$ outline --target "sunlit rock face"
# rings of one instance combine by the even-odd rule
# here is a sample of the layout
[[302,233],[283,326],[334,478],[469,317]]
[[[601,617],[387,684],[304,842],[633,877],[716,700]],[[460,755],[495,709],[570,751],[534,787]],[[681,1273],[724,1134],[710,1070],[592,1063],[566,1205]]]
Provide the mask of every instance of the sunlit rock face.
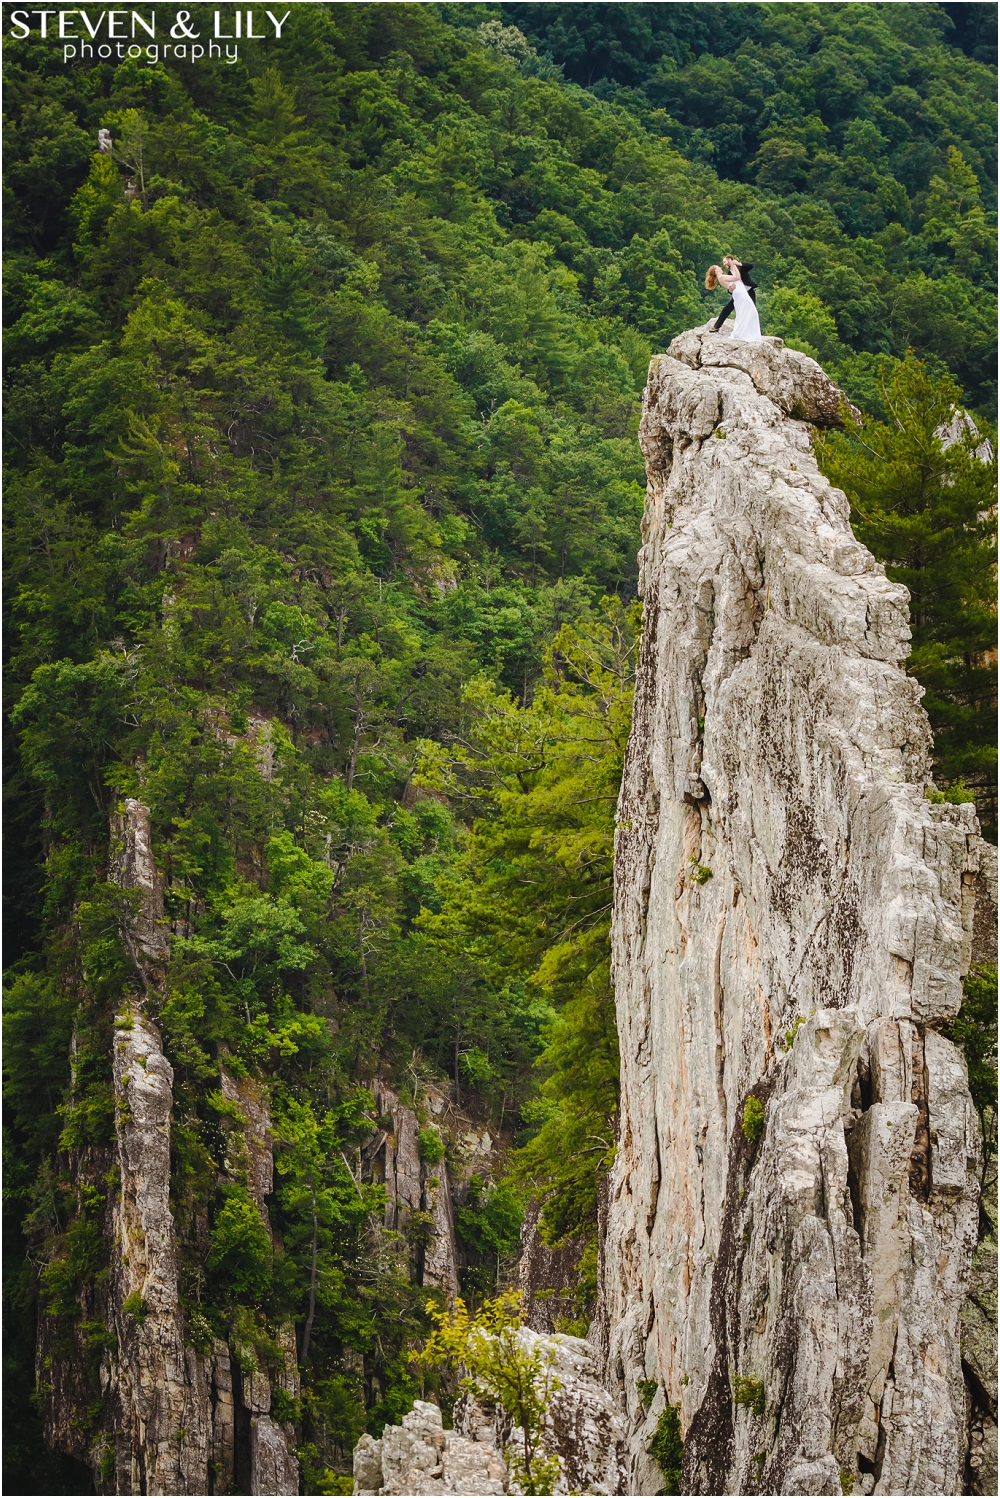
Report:
[[506,1490],[506,1469],[502,1458],[488,1435],[479,1440],[468,1439],[455,1430],[444,1431],[440,1409],[432,1403],[418,1400],[399,1426],[387,1426],[379,1440],[363,1434],[353,1456],[355,1494],[381,1495],[466,1494],[472,1495],[503,1494]]
[[927,802],[931,740],[917,685],[902,669],[909,645],[908,598],[851,533],[846,499],[817,470],[810,423],[836,425],[843,398],[816,363],[769,338],[754,346],[699,330],[685,334],[651,364],[640,437],[650,477],[640,560],[646,619],[634,722],[619,809],[614,957],[623,1083],[619,1144],[603,1238],[601,1308],[591,1336],[605,1360],[605,1379],[630,1420],[628,1492],[657,1493],[663,1478],[647,1447],[665,1403],[680,1407],[686,1446],[681,1491],[696,1493],[854,1493],[949,1494],[962,1492],[967,1438],[959,1322],[976,1241],[978,1137],[962,1055],[939,1031],[957,1013],[970,952],[981,841],[972,808]]

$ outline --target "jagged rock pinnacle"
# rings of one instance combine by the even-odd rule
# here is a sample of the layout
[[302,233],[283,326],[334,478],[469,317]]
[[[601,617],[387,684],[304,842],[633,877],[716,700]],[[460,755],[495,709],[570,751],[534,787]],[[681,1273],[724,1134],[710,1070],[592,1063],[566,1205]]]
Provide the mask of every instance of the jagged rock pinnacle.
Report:
[[[686,1445],[681,1491],[696,1493],[825,1493],[856,1492],[940,1494],[961,1492],[966,1429],[958,1323],[976,1237],[978,1136],[961,1053],[937,1029],[957,1013],[971,946],[973,878],[984,852],[972,807],[928,803],[930,733],[916,682],[902,670],[909,644],[907,595],[852,535],[846,499],[818,471],[809,424],[837,425],[845,398],[815,362],[769,338],[753,346],[700,330],[683,334],[651,364],[640,436],[650,476],[640,565],[646,629],[619,813],[614,958],[623,1083],[619,1144],[604,1240],[600,1312],[591,1337],[604,1354],[606,1378],[631,1420],[629,1492],[656,1493],[662,1479],[647,1447],[665,1402],[680,1407]],[[636,1383],[654,1380],[661,1386],[651,1408]]]

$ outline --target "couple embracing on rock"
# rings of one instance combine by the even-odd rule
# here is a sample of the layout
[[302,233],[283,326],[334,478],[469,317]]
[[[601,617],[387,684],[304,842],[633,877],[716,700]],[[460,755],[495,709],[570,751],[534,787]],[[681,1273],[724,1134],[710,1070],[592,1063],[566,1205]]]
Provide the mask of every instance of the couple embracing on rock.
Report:
[[720,331],[726,320],[735,309],[736,316],[735,325],[731,335],[734,340],[759,341],[762,335],[755,300],[756,283],[751,278],[753,264],[742,264],[732,255],[723,256],[722,266],[713,264],[709,267],[705,282],[706,288],[711,290],[720,285],[730,292],[730,299],[715,322],[713,331]]

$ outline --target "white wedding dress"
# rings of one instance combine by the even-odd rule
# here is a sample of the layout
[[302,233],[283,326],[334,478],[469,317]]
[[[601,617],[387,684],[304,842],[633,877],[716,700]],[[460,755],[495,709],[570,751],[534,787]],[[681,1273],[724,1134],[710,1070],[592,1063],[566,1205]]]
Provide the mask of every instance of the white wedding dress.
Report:
[[731,291],[735,309],[735,325],[731,336],[733,340],[759,341],[762,335],[757,309],[747,287],[739,280]]

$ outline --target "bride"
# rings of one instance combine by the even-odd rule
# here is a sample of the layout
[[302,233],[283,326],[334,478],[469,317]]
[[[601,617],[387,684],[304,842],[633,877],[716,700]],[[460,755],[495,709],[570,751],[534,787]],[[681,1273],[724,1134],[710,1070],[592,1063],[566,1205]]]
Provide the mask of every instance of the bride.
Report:
[[735,305],[736,319],[731,338],[746,341],[759,341],[762,337],[758,313],[749,291],[739,275],[739,262],[728,256],[724,258],[726,269],[714,264],[708,270],[705,283],[707,289],[713,289],[719,284],[729,291]]

